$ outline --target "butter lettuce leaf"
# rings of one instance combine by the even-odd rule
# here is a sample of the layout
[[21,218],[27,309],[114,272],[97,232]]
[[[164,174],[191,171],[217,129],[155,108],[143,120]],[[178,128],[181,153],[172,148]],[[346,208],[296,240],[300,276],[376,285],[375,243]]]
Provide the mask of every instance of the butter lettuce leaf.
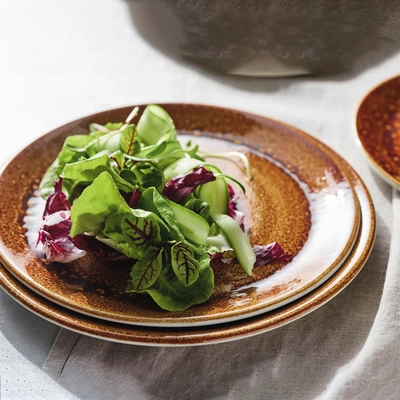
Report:
[[[59,178],[66,164],[75,162],[87,157],[86,148],[87,145],[91,140],[88,135],[74,135],[66,137],[63,146],[57,157],[47,170],[41,180],[39,187],[40,193],[43,198],[47,199],[49,195],[53,192],[53,184],[55,180]],[[62,182],[67,192],[71,191],[68,186],[73,186],[73,183],[65,180]]]
[[105,225],[105,221],[108,215],[113,214],[129,213],[132,211],[121,195],[111,175],[105,170],[93,180],[92,184],[85,188],[79,197],[75,201],[71,208],[71,218],[72,224],[70,236],[73,237],[80,233],[91,232],[99,232],[103,230]]
[[104,153],[100,153],[90,158],[78,162],[66,164],[61,175],[61,177],[78,183],[84,185],[90,185],[101,173],[106,171],[112,178],[118,188],[126,192],[131,192],[135,190],[136,186],[122,178],[113,168],[111,165],[109,155]]

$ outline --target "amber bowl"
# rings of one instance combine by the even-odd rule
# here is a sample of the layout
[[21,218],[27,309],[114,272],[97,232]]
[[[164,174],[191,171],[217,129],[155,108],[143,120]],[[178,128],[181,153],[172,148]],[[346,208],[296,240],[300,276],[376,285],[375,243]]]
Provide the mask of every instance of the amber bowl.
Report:
[[400,190],[400,76],[396,76],[380,84],[369,92],[363,99],[360,104],[357,111],[355,124],[359,143],[369,163],[374,169],[383,179],[396,188]]

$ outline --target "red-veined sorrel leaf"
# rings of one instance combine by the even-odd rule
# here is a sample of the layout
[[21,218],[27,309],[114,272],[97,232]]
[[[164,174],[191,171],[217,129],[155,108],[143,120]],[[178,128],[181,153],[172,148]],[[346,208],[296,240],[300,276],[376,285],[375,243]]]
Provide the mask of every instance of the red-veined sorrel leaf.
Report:
[[138,136],[135,125],[131,125],[127,126],[123,131],[120,140],[120,144],[121,148],[124,153],[129,155],[133,155],[139,151],[140,149],[140,143],[138,137]]
[[163,249],[153,247],[147,254],[146,258],[142,260],[137,261],[133,267],[130,274],[132,279],[129,286],[131,290],[139,291],[147,289],[156,281],[161,271],[162,267],[162,253]]
[[143,258],[151,247],[160,243],[161,239],[160,228],[157,220],[157,216],[153,213],[138,209],[132,209],[132,213],[125,214],[121,221],[121,229],[124,236],[137,255],[139,259]]
[[187,245],[181,242],[180,242],[171,247],[171,262],[173,270],[178,279],[182,283],[186,286],[189,286],[196,281],[199,275],[199,263],[194,256],[192,249]]

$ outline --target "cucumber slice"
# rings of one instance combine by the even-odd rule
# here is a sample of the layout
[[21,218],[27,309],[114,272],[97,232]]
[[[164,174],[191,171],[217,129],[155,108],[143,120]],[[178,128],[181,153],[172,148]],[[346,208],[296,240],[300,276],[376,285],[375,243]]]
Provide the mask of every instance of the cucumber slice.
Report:
[[178,204],[167,199],[165,199],[174,214],[180,229],[180,230],[186,239],[196,244],[204,246],[207,242],[207,238],[210,230],[210,226],[206,220],[196,213],[190,210],[185,207]]
[[137,124],[137,131],[142,142],[147,145],[152,145],[157,143],[163,137],[168,134],[168,140],[176,140],[176,132],[174,123],[169,114],[164,109],[157,105],[151,104],[145,108]]
[[199,188],[198,197],[208,203],[210,207],[210,214],[227,214],[228,210],[229,202],[229,194],[228,187],[225,177],[217,177],[215,181],[212,181],[202,185]]
[[251,277],[253,267],[256,260],[256,257],[247,236],[233,218],[227,215],[223,214],[216,214],[212,215],[213,219],[220,228],[226,237],[229,243],[232,247],[234,251],[235,255],[242,267],[245,272]]

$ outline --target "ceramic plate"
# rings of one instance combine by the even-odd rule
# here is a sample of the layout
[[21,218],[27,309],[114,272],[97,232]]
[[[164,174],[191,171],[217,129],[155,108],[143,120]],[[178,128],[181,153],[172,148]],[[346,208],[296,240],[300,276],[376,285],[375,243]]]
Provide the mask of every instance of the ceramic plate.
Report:
[[400,75],[382,83],[367,94],[361,103],[357,111],[355,123],[359,143],[370,164],[384,180],[398,189],[400,189]]
[[124,121],[131,108],[113,110],[86,117],[61,127],[37,140],[22,151],[5,167],[0,177],[2,221],[0,228],[0,254],[2,262],[9,272],[28,288],[57,304],[90,316],[121,323],[159,327],[181,327],[227,323],[258,315],[290,303],[309,293],[332,276],[347,258],[353,248],[358,236],[361,216],[359,203],[355,188],[346,171],[347,166],[331,149],[312,137],[290,126],[262,117],[243,112],[210,106],[173,104],[163,104],[174,120],[183,141],[187,139],[186,135],[199,143],[202,149],[237,150],[247,154],[252,168],[253,180],[247,181],[240,168],[234,163],[212,160],[227,172],[243,182],[246,187],[246,196],[241,196],[239,203],[246,216],[246,229],[253,245],[263,245],[276,241],[292,256],[291,261],[285,264],[277,263],[254,268],[252,277],[246,276],[239,265],[214,261],[215,289],[210,301],[181,312],[167,312],[158,308],[148,296],[124,294],[131,265],[124,263],[114,264],[86,257],[70,264],[49,264],[35,245],[43,204],[35,193],[42,175],[58,153],[66,135],[85,132],[90,122]]
[[13,298],[36,314],[58,325],[82,334],[116,342],[140,345],[165,346],[190,346],[226,342],[252,336],[278,328],[302,317],[315,310],[330,300],[350,284],[360,271],[368,258],[374,244],[376,224],[374,210],[370,197],[364,185],[354,173],[353,177],[354,186],[360,203],[362,219],[361,226],[356,243],[345,261],[332,276],[317,288],[303,297],[275,310],[242,320],[210,326],[199,326],[191,328],[160,328],[123,324],[97,319],[62,307],[48,300],[32,291],[18,280],[5,268],[0,263],[0,284]]

